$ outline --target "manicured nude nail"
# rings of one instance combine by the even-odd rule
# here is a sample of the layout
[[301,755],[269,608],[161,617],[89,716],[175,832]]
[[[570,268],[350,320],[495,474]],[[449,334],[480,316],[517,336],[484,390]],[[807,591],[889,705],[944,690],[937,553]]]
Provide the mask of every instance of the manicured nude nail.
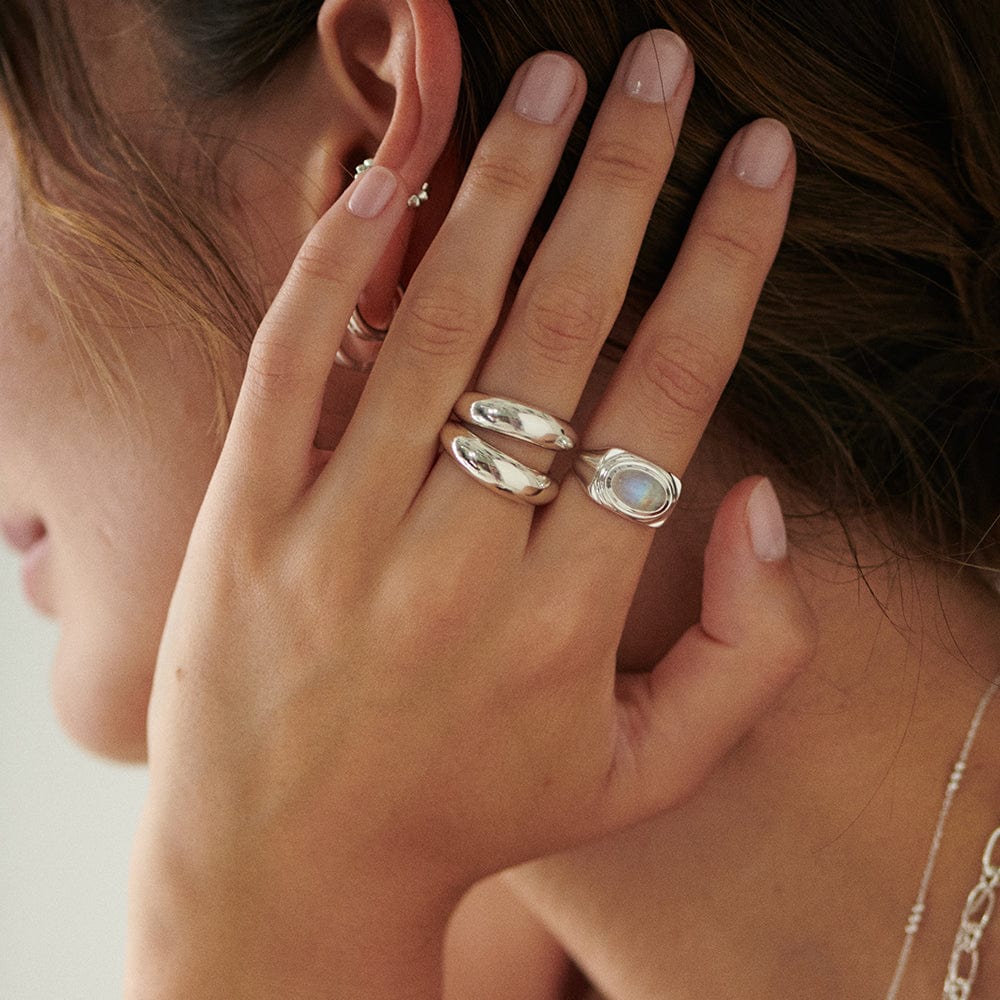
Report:
[[744,128],[736,140],[733,162],[733,170],[738,178],[751,186],[763,189],[774,189],[784,172],[792,152],[792,141],[787,128],[779,121],[765,118],[756,120]]
[[348,203],[348,210],[354,215],[364,219],[373,219],[381,213],[391,200],[398,186],[396,175],[390,170],[381,166],[372,166],[364,172],[356,184]]
[[785,524],[779,502],[771,482],[766,478],[761,480],[751,493],[746,504],[746,513],[752,549],[759,560],[765,562],[774,562],[785,558],[787,551],[787,538]]
[[523,117],[542,124],[554,124],[565,111],[575,87],[576,75],[573,65],[564,57],[556,53],[541,53],[530,62],[517,94],[515,102],[515,111]]
[[674,96],[682,80],[688,63],[688,50],[681,38],[673,32],[657,28],[643,36],[635,43],[625,80],[625,91],[628,96],[647,102],[661,104]]

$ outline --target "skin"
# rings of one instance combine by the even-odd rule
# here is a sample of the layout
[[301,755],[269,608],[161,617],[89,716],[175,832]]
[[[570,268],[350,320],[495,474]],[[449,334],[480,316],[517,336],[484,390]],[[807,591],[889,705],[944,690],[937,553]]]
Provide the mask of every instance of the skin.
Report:
[[[566,950],[608,997],[658,998],[667,982],[678,996],[703,995],[771,998],[794,981],[801,996],[860,997],[890,978],[948,772],[979,696],[998,667],[995,600],[973,581],[914,564],[872,572],[869,591],[844,564],[846,543],[829,525],[812,522],[798,538],[794,559],[819,628],[818,652],[784,697],[690,802],[634,830],[512,871],[483,892],[482,912],[505,902],[503,925],[513,925],[523,904],[532,910],[530,945],[558,987],[560,957]],[[208,437],[207,380],[178,330],[161,343],[138,337],[129,352],[149,421],[122,427],[91,393],[82,395],[62,354],[57,326],[9,207],[14,168],[3,137],[3,264],[13,295],[5,297],[0,381],[0,430],[13,445],[0,454],[0,508],[41,516],[52,538],[52,554],[39,597],[60,619],[63,632],[53,674],[56,703],[64,724],[79,741],[108,754],[137,757],[145,748],[145,712],[164,623],[190,532],[220,454]],[[395,110],[364,105],[349,88],[331,88],[329,33],[314,54],[281,76],[258,108],[237,118],[240,133],[314,172],[309,196],[263,158],[234,154],[225,164],[242,196],[237,209],[269,287],[277,289],[325,191],[339,194],[337,166],[365,131],[384,135],[383,154],[399,168],[406,191],[429,175],[436,196],[389,245],[366,286],[376,301],[400,274],[408,286],[456,190],[455,170],[444,153],[449,107],[447,79],[420,86],[420,68],[398,60],[397,101],[409,115],[426,93],[443,94],[416,141],[393,128]],[[710,429],[685,474],[685,503],[655,541],[618,652],[623,667],[651,669],[698,615],[701,565],[714,510],[739,473],[722,431]],[[996,712],[989,713],[939,861],[935,897],[912,961],[912,996],[936,996],[962,899],[976,877],[976,859],[995,819],[998,784],[982,761],[997,736]],[[334,368],[328,383],[308,480],[322,470],[343,433],[364,380]],[[539,399],[552,380],[503,365],[502,358],[483,374],[490,390]],[[454,995],[503,996],[500,980],[456,962]],[[105,86],[148,71],[135,44],[113,49]],[[585,392],[576,423],[585,426],[613,372],[600,364]],[[434,71],[449,78],[448,32],[433,32],[414,4],[416,32],[440,40]],[[479,503],[478,488],[442,469],[442,494]],[[753,899],[754,923],[719,918]],[[859,534],[864,559],[879,566],[885,554]],[[159,93],[159,81],[147,74],[129,94]],[[327,32],[351,4],[327,5]],[[985,996],[999,987],[985,967],[979,982]],[[737,873],[728,896],[718,872]],[[399,18],[399,5],[386,5],[387,18]],[[308,113],[287,114],[293,100]]]
[[[206,433],[211,416],[206,404],[208,381],[179,337],[164,345],[148,339],[128,344],[128,363],[143,391],[132,401],[135,419],[124,426],[95,391],[81,387],[67,358],[66,346],[17,221],[10,137],[5,129],[0,136],[0,209],[4,284],[0,344],[0,423],[6,444],[0,463],[0,517],[34,516],[43,520],[50,539],[50,554],[31,595],[34,605],[60,622],[60,640],[52,670],[54,702],[64,728],[77,740],[100,754],[138,760],[145,755],[145,707],[165,608],[183,554],[184,536],[198,509],[215,460]],[[184,390],[176,392],[178,373]]]

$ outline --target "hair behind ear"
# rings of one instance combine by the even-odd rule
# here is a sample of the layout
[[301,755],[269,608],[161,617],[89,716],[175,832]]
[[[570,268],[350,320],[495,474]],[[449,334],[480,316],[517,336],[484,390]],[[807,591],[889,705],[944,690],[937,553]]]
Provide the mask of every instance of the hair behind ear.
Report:
[[770,459],[745,471],[766,471],[816,499],[814,509],[869,520],[873,530],[898,550],[1000,567],[1000,479],[996,474],[996,442],[1000,437],[1000,343],[996,321],[1000,270],[1000,135],[995,99],[1000,90],[1000,22],[993,4],[920,0],[904,3],[834,0],[805,8],[799,0],[771,0],[762,6],[739,0],[564,0],[557,2],[462,0],[454,4],[467,68],[456,128],[463,158],[469,155],[515,66],[538,49],[553,48],[573,54],[586,72],[591,89],[537,227],[542,232],[566,189],[619,52],[636,33],[661,25],[680,33],[693,52],[698,75],[675,162],[652,217],[625,307],[625,318],[641,316],[661,286],[714,163],[730,135],[754,117],[777,117],[789,125],[798,149],[798,177],[786,237],[762,295],[744,351],[718,411],[747,452]]

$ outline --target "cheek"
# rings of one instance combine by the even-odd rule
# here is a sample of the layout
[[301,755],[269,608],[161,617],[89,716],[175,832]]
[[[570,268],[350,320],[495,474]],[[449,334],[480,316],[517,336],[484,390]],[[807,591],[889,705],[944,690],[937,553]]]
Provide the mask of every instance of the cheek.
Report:
[[217,459],[217,447],[209,435],[212,414],[211,393],[194,397],[205,400],[205,407],[179,401],[177,392],[171,400],[158,400],[145,421],[136,421],[152,430],[119,435],[108,433],[87,441],[64,465],[52,493],[59,498],[51,528],[51,576],[62,630],[52,673],[53,702],[62,726],[72,738],[95,753],[119,759],[144,759],[146,710],[160,638],[190,533]]
[[168,510],[146,497],[135,496],[136,508],[129,517],[110,518],[105,504],[100,523],[84,521],[64,545],[58,532],[53,539],[53,574],[57,582],[62,630],[52,670],[53,705],[64,729],[76,741],[99,755],[126,760],[142,760],[145,755],[145,729],[146,709],[163,625],[201,493],[200,482],[192,479],[190,492],[183,499],[173,492]]

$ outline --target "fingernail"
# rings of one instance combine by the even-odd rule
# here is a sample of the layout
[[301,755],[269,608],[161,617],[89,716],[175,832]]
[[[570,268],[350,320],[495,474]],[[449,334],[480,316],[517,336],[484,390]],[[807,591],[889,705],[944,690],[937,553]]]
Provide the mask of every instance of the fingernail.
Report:
[[564,57],[556,53],[541,53],[531,61],[519,89],[515,102],[515,109],[518,114],[529,120],[543,124],[552,124],[560,118],[566,109],[575,86],[576,76],[573,65]]
[[779,121],[765,118],[756,120],[744,128],[737,140],[733,161],[733,170],[739,179],[756,188],[773,189],[783,175],[792,151],[792,142],[788,129]]
[[662,29],[656,29],[642,36],[635,45],[625,79],[624,89],[628,96],[651,103],[662,103],[672,98],[679,86],[686,70],[688,58],[687,47],[678,34]]
[[372,166],[364,172],[354,188],[348,203],[347,210],[359,218],[373,219],[383,211],[390,201],[398,186],[396,175],[390,170],[381,166]]
[[746,511],[751,545],[755,555],[761,562],[774,562],[785,558],[787,551],[787,537],[784,519],[777,496],[770,481],[764,477],[751,492],[746,505]]

